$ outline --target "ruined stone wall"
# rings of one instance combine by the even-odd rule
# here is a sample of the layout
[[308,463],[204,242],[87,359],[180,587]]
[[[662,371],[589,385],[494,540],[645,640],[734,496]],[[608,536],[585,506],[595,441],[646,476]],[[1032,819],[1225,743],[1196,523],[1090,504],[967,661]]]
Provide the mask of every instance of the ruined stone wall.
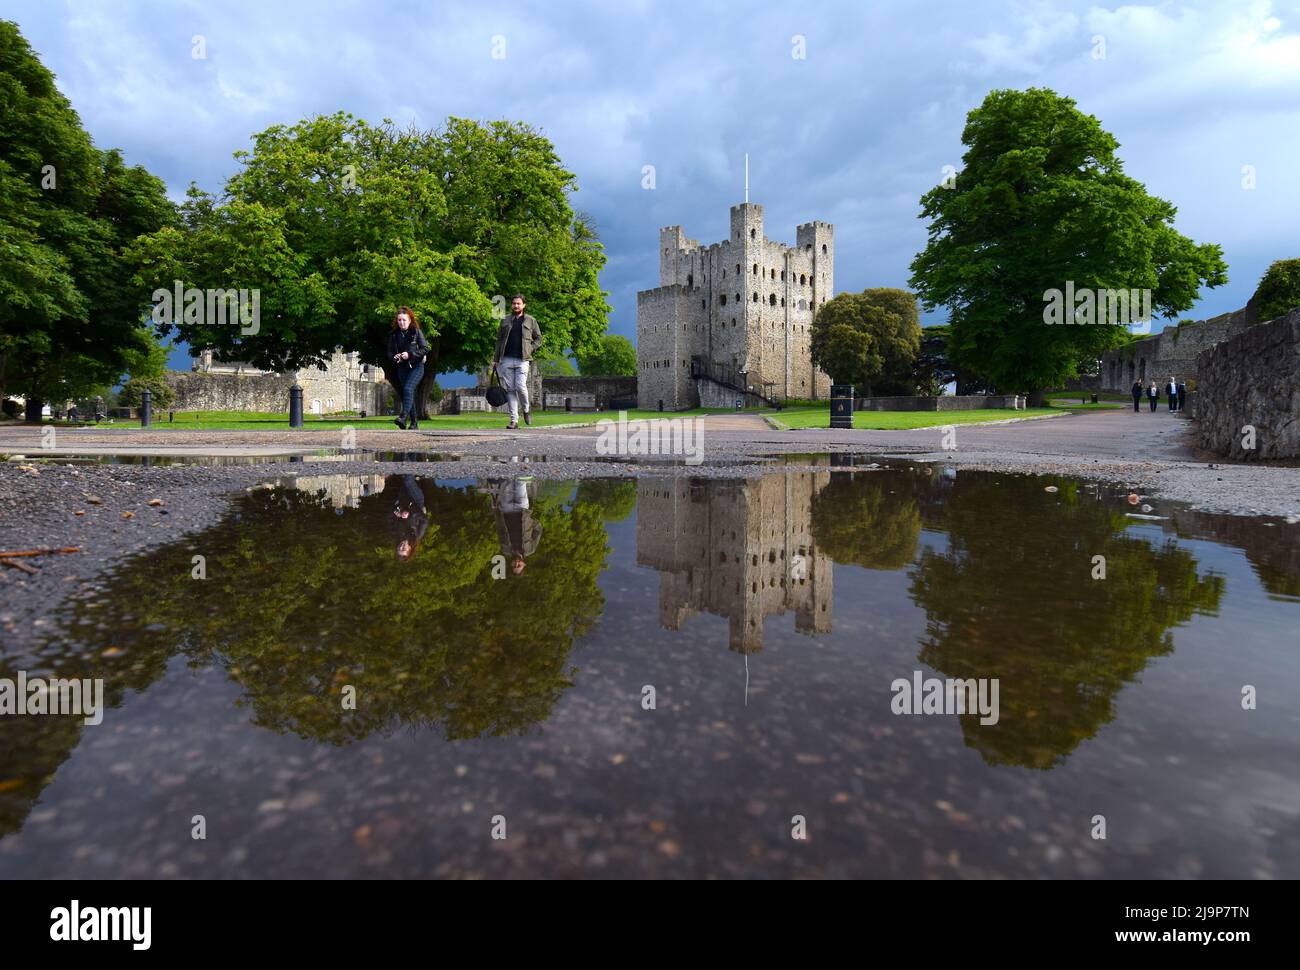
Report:
[[1194,390],[1199,378],[1198,356],[1218,343],[1244,331],[1258,322],[1253,299],[1244,309],[1180,327],[1168,326],[1158,334],[1106,353],[1102,358],[1101,377],[1103,389],[1127,393],[1135,379],[1142,381],[1145,387],[1153,379],[1162,387],[1172,374]]
[[[1201,448],[1239,460],[1300,458],[1300,308],[1283,317],[1253,326],[1202,352],[1197,359],[1198,384],[1195,405],[1195,416]],[[1254,427],[1254,448],[1247,448],[1246,426]]]
[[[179,411],[256,411],[288,414],[291,388],[295,382],[292,376],[271,374],[247,375],[212,372],[169,372],[164,376],[177,395],[172,409]],[[336,376],[319,380],[301,379],[304,390],[304,412],[325,414],[346,411],[365,412],[370,415],[383,413],[390,390],[389,385],[367,381],[350,381]]]

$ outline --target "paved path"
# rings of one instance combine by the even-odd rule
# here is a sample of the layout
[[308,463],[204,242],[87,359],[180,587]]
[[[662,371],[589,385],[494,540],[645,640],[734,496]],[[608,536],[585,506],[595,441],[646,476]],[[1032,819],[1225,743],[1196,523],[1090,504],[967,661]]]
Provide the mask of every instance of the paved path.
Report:
[[[592,454],[601,430],[595,427],[466,430],[434,429],[416,432],[358,427],[354,444],[344,440],[342,428],[299,430],[197,430],[88,427],[58,430],[54,449],[44,449],[41,427],[10,424],[0,428],[0,452],[31,454],[115,454],[269,456],[310,454],[321,449],[349,447],[372,450],[473,450],[478,446],[525,443],[537,453]],[[1156,413],[1106,410],[1067,412],[1055,417],[979,425],[955,425],[956,447],[961,452],[1011,454],[1048,458],[1063,455],[1134,461],[1196,461],[1190,442],[1192,422],[1162,410]],[[711,451],[717,445],[727,452],[834,450],[838,448],[900,454],[941,452],[943,427],[891,431],[811,429],[781,432],[770,427],[759,414],[711,414],[701,418]]]

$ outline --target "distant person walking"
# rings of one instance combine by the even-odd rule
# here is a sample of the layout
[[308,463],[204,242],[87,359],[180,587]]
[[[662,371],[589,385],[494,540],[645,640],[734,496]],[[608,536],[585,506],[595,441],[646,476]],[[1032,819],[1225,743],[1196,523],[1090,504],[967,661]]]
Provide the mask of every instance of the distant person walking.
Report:
[[1166,386],[1165,391],[1168,398],[1168,409],[1170,413],[1174,413],[1178,407],[1178,386],[1174,377],[1171,376]]
[[415,400],[416,391],[424,374],[425,360],[430,348],[410,307],[401,306],[395,316],[389,340],[388,355],[395,362],[397,370],[397,382],[402,394],[401,412],[394,422],[400,428],[404,430],[408,428],[418,429],[418,411]]
[[1152,380],[1147,390],[1147,394],[1150,406],[1150,412],[1155,412],[1157,409],[1159,392],[1156,383]]
[[542,336],[536,320],[525,312],[525,299],[520,293],[512,298],[512,314],[504,318],[500,326],[493,364],[502,382],[508,400],[510,419],[507,429],[517,429],[521,403],[525,423],[531,426],[531,412],[527,384],[532,356],[540,344]]
[[1140,409],[1140,401],[1143,393],[1143,389],[1141,383],[1135,380],[1132,386],[1131,390],[1134,412],[1138,413]]
[[1180,412],[1184,410],[1188,399],[1187,388],[1185,383],[1180,382],[1177,386],[1178,388],[1178,407]]

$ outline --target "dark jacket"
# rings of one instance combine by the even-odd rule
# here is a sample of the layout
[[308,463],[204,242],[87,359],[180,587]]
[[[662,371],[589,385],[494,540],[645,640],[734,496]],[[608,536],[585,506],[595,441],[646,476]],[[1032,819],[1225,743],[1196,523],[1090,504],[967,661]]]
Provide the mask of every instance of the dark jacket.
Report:
[[1131,393],[1134,398],[1141,398],[1143,391],[1142,385],[1136,381],[1132,387]]
[[[536,321],[531,315],[525,314],[522,321],[521,341],[522,351],[522,360],[530,360],[540,344],[542,337],[540,329]],[[497,342],[493,360],[494,364],[499,363],[504,355],[514,318],[514,314],[508,314],[503,320],[499,328]]]
[[[402,476],[402,488],[395,498],[390,524],[397,543],[406,540],[418,545],[428,528],[428,516],[424,496],[414,475]],[[400,517],[403,512],[408,514],[406,518]]]
[[397,355],[403,352],[410,353],[410,359],[396,362],[399,374],[403,376],[417,365],[423,362],[430,349],[428,342],[421,331],[412,326],[405,331],[394,329],[390,334],[388,349],[388,357],[390,361]]

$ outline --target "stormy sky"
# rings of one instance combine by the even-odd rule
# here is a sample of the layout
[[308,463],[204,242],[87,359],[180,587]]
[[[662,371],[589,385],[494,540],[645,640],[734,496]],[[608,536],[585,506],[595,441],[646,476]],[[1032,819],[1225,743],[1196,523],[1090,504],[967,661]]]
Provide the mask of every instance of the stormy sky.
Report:
[[[725,237],[729,207],[743,199],[743,155],[750,154],[750,199],[764,205],[768,237],[793,244],[796,224],[816,219],[835,223],[837,291],[907,284],[908,265],[926,239],[917,199],[960,161],[963,118],[991,89],[1046,86],[1073,98],[1118,138],[1127,172],[1179,208],[1177,228],[1194,239],[1223,245],[1231,282],[1211,291],[1185,316],[1204,317],[1243,306],[1270,261],[1300,255],[1300,2],[1217,2],[1106,6],[1083,3],[871,3],[708,2],[502,3],[156,2],[5,0],[0,15],[17,22],[101,147],[116,147],[163,178],[178,202],[191,180],[215,192],[236,166],[230,154],[267,126],[343,109],[368,120],[436,127],[448,116],[526,121],[547,133],[580,186],[572,204],[593,217],[609,258],[601,280],[613,307],[611,330],[634,337],[636,291],[657,285],[657,229],[678,223],[703,244]],[[195,35],[204,37],[206,58],[193,58]],[[643,188],[646,165],[655,168],[655,188]]]

